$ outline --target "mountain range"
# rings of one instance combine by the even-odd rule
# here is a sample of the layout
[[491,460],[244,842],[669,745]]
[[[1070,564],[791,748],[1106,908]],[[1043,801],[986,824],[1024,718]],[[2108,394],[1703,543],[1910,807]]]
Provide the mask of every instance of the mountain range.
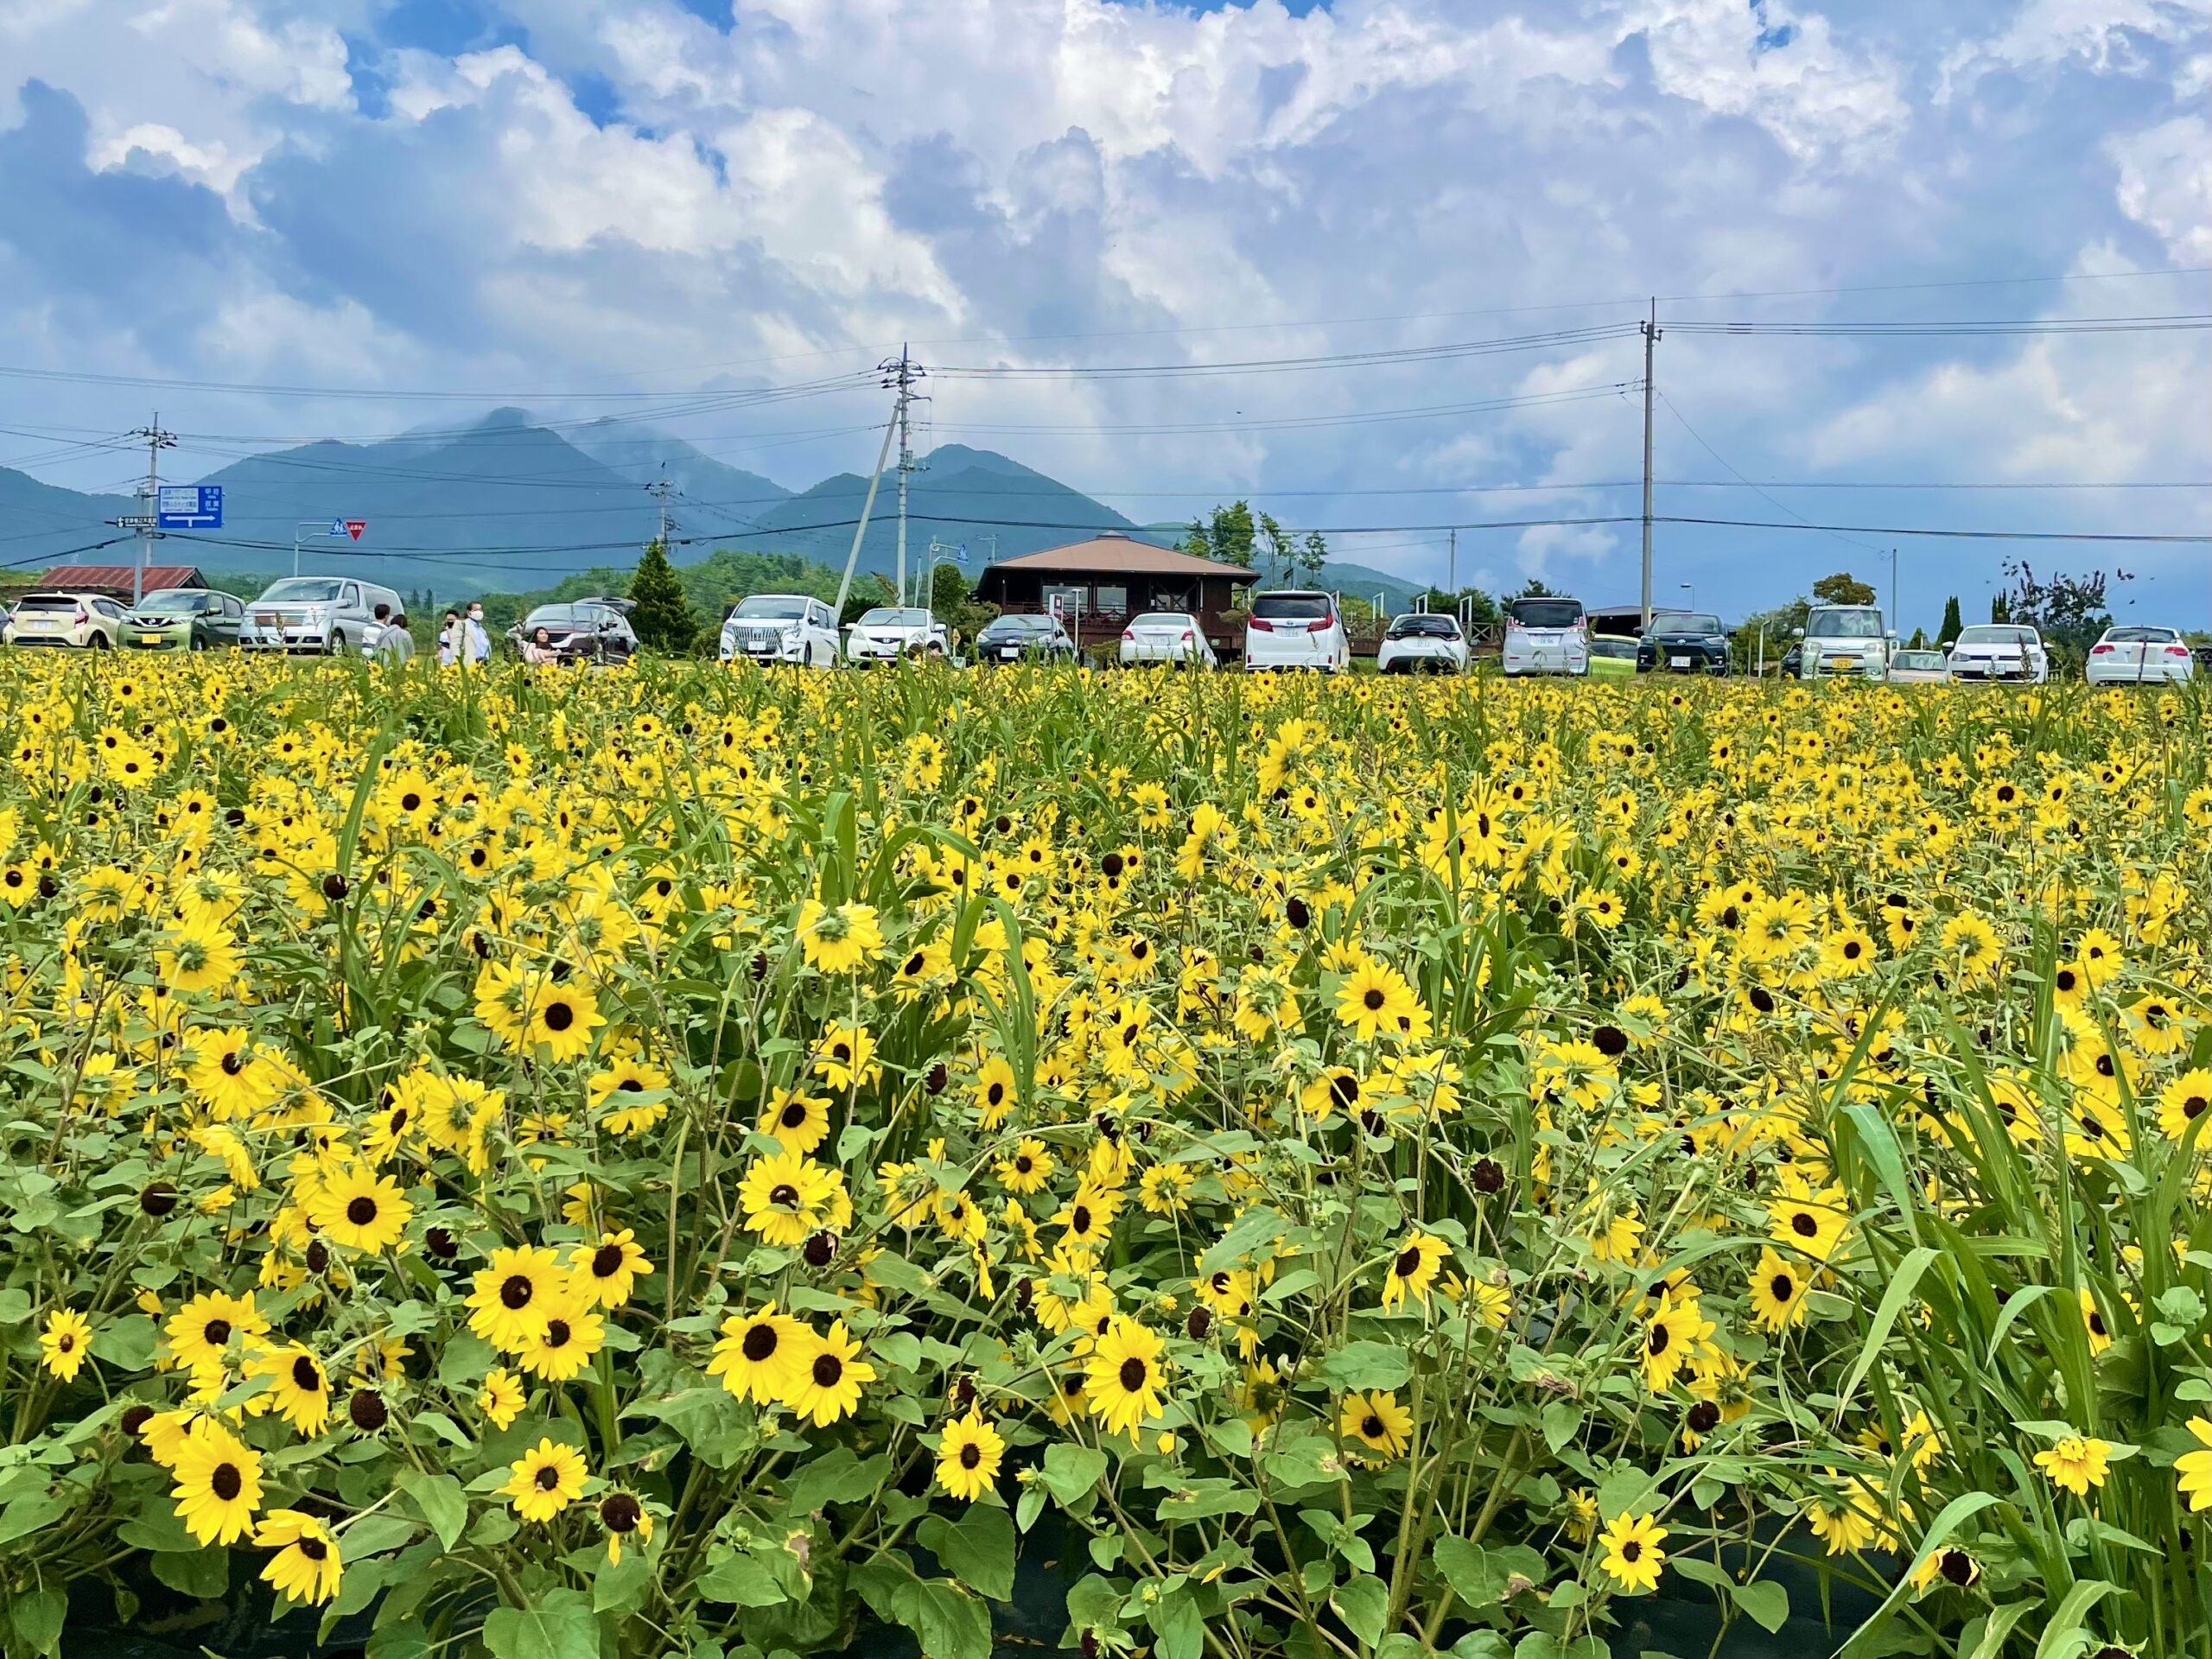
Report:
[[[592,567],[626,566],[658,530],[660,508],[647,486],[665,482],[671,560],[683,565],[721,547],[791,555],[841,569],[868,489],[866,477],[842,473],[798,492],[714,459],[680,438],[618,420],[539,422],[520,409],[501,408],[466,424],[416,428],[395,438],[362,444],[329,439],[246,457],[192,481],[224,486],[226,521],[221,530],[166,534],[155,560],[229,572],[289,572],[296,530],[302,533],[301,569],[315,572],[348,569],[404,589],[430,588],[442,594],[538,589]],[[908,479],[908,569],[918,570],[932,540],[946,550],[964,546],[971,577],[990,562],[1066,543],[1109,528],[1169,545],[1176,529],[1144,526],[1038,471],[993,452],[949,443],[931,451]],[[104,522],[140,510],[130,496],[81,493],[0,467],[0,570],[35,570],[75,557],[85,563],[129,562],[135,544]],[[891,574],[897,563],[895,474],[884,477],[858,560],[858,569]],[[1359,565],[1331,563],[1328,583],[1365,596],[1381,588],[1400,607],[1416,586]],[[334,518],[366,520],[360,542],[327,534]]]

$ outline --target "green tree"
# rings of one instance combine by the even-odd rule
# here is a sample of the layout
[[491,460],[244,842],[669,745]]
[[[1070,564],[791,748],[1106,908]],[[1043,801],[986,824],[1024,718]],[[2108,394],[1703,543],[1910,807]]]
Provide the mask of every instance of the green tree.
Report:
[[2012,615],[2009,594],[2001,591],[1992,595],[1990,612],[1990,621],[1994,624],[2008,623],[2012,620]]
[[1249,504],[1241,499],[1230,505],[1213,508],[1208,530],[1208,540],[1212,558],[1248,569],[1254,566],[1256,550],[1256,527]]
[[1540,579],[1531,576],[1522,588],[1515,594],[1514,598],[1538,598],[1560,596]]
[[1195,517],[1185,531],[1181,545],[1182,550],[1198,557],[1210,559],[1214,557],[1209,531],[1205,523]]
[[1839,572],[1814,582],[1811,591],[1814,600],[1824,604],[1840,606],[1867,606],[1874,603],[1877,596],[1873,587],[1857,579],[1847,572]]
[[1272,571],[1277,578],[1294,584],[1298,578],[1299,550],[1294,539],[1271,514],[1263,511],[1257,514],[1257,553],[1263,568]]
[[934,618],[945,624],[952,634],[956,649],[962,642],[972,640],[977,632],[997,615],[997,607],[974,600],[966,575],[955,565],[940,562],[936,567],[931,583],[931,607]]
[[1311,574],[1311,579],[1318,584],[1320,580],[1328,558],[1327,547],[1325,537],[1319,531],[1310,531],[1304,538],[1302,565]]
[[1906,648],[1916,651],[1926,649],[1927,642],[1923,629],[1916,626]]
[[1937,639],[1938,645],[1947,648],[1955,641],[1963,628],[1959,599],[1955,594],[1948,598]]
[[[2005,574],[2012,579],[2013,587],[2001,596],[2006,612],[2003,620],[2036,627],[2047,645],[2069,661],[2083,658],[2112,620],[2107,604],[2107,576],[2101,570],[2079,578],[2058,572],[2047,580],[2038,578],[2024,562],[2005,564]],[[2131,579],[2123,570],[2117,578],[2124,582]]]
[[628,596],[636,602],[629,620],[642,645],[674,656],[690,651],[697,636],[698,626],[682,583],[659,541],[648,545],[629,582]]

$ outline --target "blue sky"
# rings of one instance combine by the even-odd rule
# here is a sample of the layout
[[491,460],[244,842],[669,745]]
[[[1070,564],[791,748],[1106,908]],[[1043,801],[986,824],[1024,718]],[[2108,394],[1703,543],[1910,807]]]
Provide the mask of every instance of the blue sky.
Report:
[[[933,369],[928,435],[1001,450],[1149,521],[1246,494],[1291,524],[1335,527],[1340,552],[1413,576],[1442,575],[1447,524],[1633,515],[1641,447],[1639,296],[1659,296],[1657,462],[1662,515],[1872,526],[2203,531],[2212,475],[2202,401],[2212,352],[2202,333],[1876,339],[1691,333],[1696,321],[1904,323],[2212,312],[2212,38],[2201,5],[2129,0],[1799,4],[1789,0],[1630,0],[1516,6],[1434,0],[1174,6],[1089,0],[0,0],[0,365],[69,378],[0,378],[0,461],[81,488],[119,483],[129,461],[91,442],[162,413],[185,476],[287,438],[374,435],[507,402],[553,419],[643,410],[717,456],[796,486],[870,461],[880,397],[855,372],[906,340]],[[1974,612],[2013,556],[2044,569],[2126,568],[2126,614],[2212,621],[2212,558],[2202,546],[2106,549],[1664,524],[1656,537],[1658,595],[1742,613],[1843,567],[1886,580],[1894,543],[1908,628],[1957,591]],[[1498,587],[1537,573],[1599,603],[1634,595],[1637,527],[1591,523],[1462,531],[1459,571]],[[1371,358],[1527,335],[1550,338],[1514,351]],[[1255,373],[1239,363],[1349,356],[1361,364]],[[1211,371],[1113,378],[1033,372],[1132,365]]]

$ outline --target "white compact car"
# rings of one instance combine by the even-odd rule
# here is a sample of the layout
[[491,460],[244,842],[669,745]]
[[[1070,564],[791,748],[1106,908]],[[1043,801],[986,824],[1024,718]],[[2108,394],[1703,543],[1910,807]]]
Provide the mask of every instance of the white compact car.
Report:
[[835,667],[840,653],[835,620],[829,604],[810,595],[754,594],[740,601],[723,620],[717,654],[721,661],[747,660],[762,664],[787,663],[822,668]]
[[105,594],[69,591],[46,591],[30,593],[16,601],[0,630],[0,643],[16,645],[109,649],[117,645],[130,615],[123,605]]
[[1793,636],[1801,641],[1800,677],[1806,681],[1851,674],[1882,681],[1886,677],[1891,636],[1885,629],[1883,611],[1873,606],[1817,606],[1811,608],[1804,628],[1793,631]]
[[1217,654],[1208,640],[1199,619],[1189,613],[1154,612],[1136,615],[1123,630],[1118,649],[1118,660],[1122,668],[1150,664],[1211,668],[1217,666]]
[[2192,679],[2196,667],[2191,649],[2180,632],[2173,628],[2139,626],[2117,626],[2108,628],[2088,656],[2084,676],[2090,684],[2117,684],[2179,683]]
[[1377,671],[1385,675],[1420,672],[1465,673],[1470,663],[1470,649],[1457,619],[1447,613],[1409,613],[1393,618],[1386,628],[1377,652]]
[[933,654],[941,658],[950,653],[950,632],[946,625],[936,620],[928,610],[919,607],[875,607],[847,627],[844,655],[854,664],[895,661],[908,654]]
[[1947,683],[1951,677],[1944,654],[1938,650],[1907,649],[1892,653],[1889,664],[1888,677],[1891,683]]
[[2003,680],[2037,683],[2047,682],[2049,671],[2048,657],[2037,630],[2032,626],[2008,624],[1968,626],[1953,644],[1948,658],[1949,677],[1954,682]]
[[1306,590],[1279,590],[1255,595],[1247,620],[1243,661],[1247,670],[1309,669],[1340,674],[1350,668],[1351,655],[1349,642],[1335,598],[1328,593]]
[[1586,608],[1579,600],[1560,596],[1516,598],[1507,607],[1502,659],[1503,672],[1511,677],[1554,673],[1583,677],[1590,671]]

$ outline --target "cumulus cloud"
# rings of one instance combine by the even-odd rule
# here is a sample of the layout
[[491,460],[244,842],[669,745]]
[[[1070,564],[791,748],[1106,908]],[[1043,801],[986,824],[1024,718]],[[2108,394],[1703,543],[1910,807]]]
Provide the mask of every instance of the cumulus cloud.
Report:
[[[469,0],[436,35],[372,0],[117,0],[113,7],[0,3],[0,190],[40,204],[51,232],[0,221],[0,361],[67,361],[180,375],[496,388],[640,385],[674,391],[810,380],[913,341],[936,367],[1228,365],[1631,321],[1656,293],[1663,317],[1894,316],[2202,308],[2202,284],[1857,292],[1898,284],[2210,263],[2204,17],[2168,0],[2029,0],[1993,28],[1886,0],[1623,0],[1474,8],[1459,0],[1344,0],[1294,16],[1274,0],[1199,12],[1160,0],[738,0],[731,13],[665,0]],[[1278,516],[1338,525],[1497,516],[1500,499],[1573,518],[1618,512],[1641,461],[1640,398],[1540,403],[1446,417],[1370,418],[1633,380],[1641,348],[1626,333],[1529,353],[1319,372],[933,381],[937,429],[1109,492],[1545,486],[1529,496],[1298,496]],[[2189,352],[2147,365],[2105,336],[2008,347],[1674,337],[1662,345],[1661,474],[1729,485],[1679,505],[1775,510],[1730,482],[1939,459],[1959,472],[2114,477],[2173,465]],[[797,483],[865,463],[849,429],[879,417],[872,385],[692,435]],[[1461,568],[1579,572],[1626,582],[1634,532],[1554,527],[1461,538]],[[1791,576],[1767,547],[1669,535],[1682,574],[1732,565],[1751,601]],[[1376,537],[1376,561],[1440,567],[1440,537]],[[391,423],[391,410],[288,408],[283,423]],[[99,393],[57,394],[91,422]]]

